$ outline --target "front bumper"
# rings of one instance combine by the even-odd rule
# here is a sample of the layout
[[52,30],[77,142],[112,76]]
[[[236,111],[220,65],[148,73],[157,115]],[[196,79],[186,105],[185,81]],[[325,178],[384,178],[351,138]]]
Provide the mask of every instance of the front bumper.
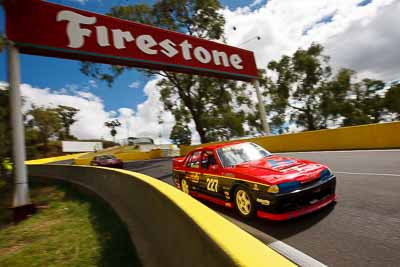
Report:
[[305,186],[305,187],[290,193],[273,195],[274,194],[260,195],[257,198],[263,200],[268,200],[268,205],[257,203],[257,216],[263,218],[274,220],[285,220],[300,216],[320,209],[335,201],[336,197],[335,193],[336,183],[336,177],[333,176],[325,181],[319,181],[311,185]]
[[269,219],[270,220],[281,221],[290,219],[304,215],[313,212],[322,208],[328,205],[337,199],[335,194],[332,195],[316,203],[312,204],[309,206],[294,211],[281,214],[275,214],[262,211],[257,211],[257,216],[261,218]]

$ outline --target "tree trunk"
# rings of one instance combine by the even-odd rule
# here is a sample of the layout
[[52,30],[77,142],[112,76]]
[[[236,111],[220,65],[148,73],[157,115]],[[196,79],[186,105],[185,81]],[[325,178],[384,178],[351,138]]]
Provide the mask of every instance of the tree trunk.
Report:
[[67,125],[65,127],[66,138],[69,139],[70,137],[70,127],[71,126]]
[[196,129],[200,137],[201,144],[208,143],[208,140],[206,136],[206,131],[205,131],[203,126],[200,120],[201,119],[196,116],[195,115],[194,117],[192,113],[193,119],[195,123]]
[[49,149],[48,146],[48,140],[46,137],[43,141],[43,143],[44,155],[47,156],[48,154]]
[[316,129],[314,118],[311,111],[309,110],[306,111],[307,123],[307,127],[309,131],[317,130]]

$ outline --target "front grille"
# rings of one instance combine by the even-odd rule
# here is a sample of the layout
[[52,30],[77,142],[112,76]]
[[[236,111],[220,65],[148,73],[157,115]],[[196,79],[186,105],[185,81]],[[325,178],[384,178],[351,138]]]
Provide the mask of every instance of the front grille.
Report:
[[326,197],[335,193],[336,179],[334,178],[318,186],[312,187],[308,189],[294,193],[283,196],[277,198],[275,204],[272,208],[273,210],[270,212],[277,213],[284,213],[296,210],[310,205],[310,202],[316,200],[321,200]]
[[319,180],[321,179],[317,178],[316,179],[302,183],[301,182],[301,187],[299,188],[303,189],[301,188],[306,188],[313,185],[314,184],[318,182],[319,182]]

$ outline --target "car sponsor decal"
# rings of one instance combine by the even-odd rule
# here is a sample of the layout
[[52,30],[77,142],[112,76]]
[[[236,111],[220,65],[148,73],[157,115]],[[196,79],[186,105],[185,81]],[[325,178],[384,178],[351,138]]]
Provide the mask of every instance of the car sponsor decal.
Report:
[[200,174],[200,173],[193,172],[190,172],[186,173],[186,174],[185,178],[194,182],[199,182]]
[[280,160],[275,160],[271,159],[271,160],[266,161],[270,164],[271,168],[280,167],[285,165],[289,165],[295,162],[296,161],[288,159]]
[[257,198],[256,201],[263,205],[268,205],[266,206],[270,205],[270,201],[269,200]]
[[[216,178],[220,179],[219,182],[221,184],[231,184],[228,182],[224,182],[223,178],[224,179],[229,180],[233,180],[246,182],[249,186],[250,189],[253,189],[254,185],[255,184],[259,185],[256,188],[268,190],[266,189],[270,186],[269,185],[257,182],[255,182],[239,178],[226,176],[220,175],[208,174],[204,174],[203,177],[204,179],[211,178]],[[198,176],[197,180],[192,180],[193,182],[197,182],[199,181],[199,177],[201,173],[182,170],[173,170],[173,172],[178,172],[183,173],[185,174],[184,178],[189,179],[188,176],[190,174],[194,174]],[[223,189],[228,189],[228,187],[223,187]]]
[[207,183],[207,190],[214,192],[218,192],[218,179],[208,178],[206,179]]
[[253,185],[252,189],[256,191],[260,190],[259,189],[259,188],[257,184],[253,184]]

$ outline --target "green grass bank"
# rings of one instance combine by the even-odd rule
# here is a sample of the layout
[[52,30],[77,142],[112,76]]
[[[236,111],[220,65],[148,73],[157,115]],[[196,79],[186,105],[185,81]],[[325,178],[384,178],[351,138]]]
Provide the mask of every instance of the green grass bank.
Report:
[[126,228],[112,209],[101,199],[95,196],[86,194],[67,184],[32,184],[30,189],[33,202],[38,204],[39,209],[37,214],[26,220],[17,224],[11,222],[12,214],[9,208],[12,197],[12,187],[0,178],[0,266],[115,266],[141,266],[137,256],[135,248],[131,242]]

